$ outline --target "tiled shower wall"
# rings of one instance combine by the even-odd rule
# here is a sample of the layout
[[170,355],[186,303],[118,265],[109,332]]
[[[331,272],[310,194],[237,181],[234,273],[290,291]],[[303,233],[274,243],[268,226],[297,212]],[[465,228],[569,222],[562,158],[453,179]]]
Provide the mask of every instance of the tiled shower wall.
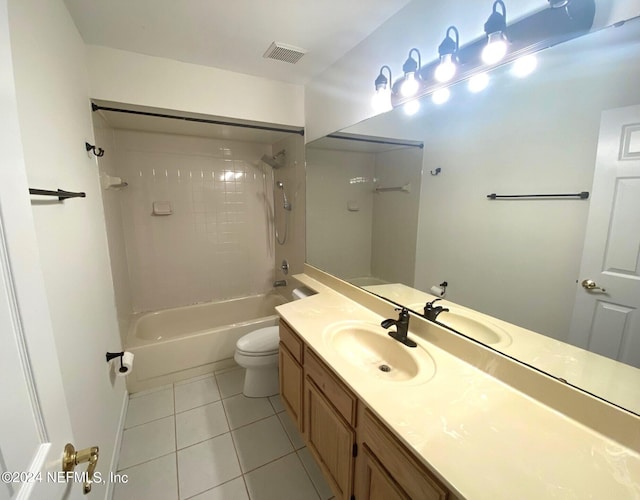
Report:
[[[263,154],[272,154],[270,145],[122,130],[114,130],[117,175],[130,185],[119,192],[131,291],[132,311],[141,312],[271,291],[274,277],[274,247],[271,214],[272,193],[271,174],[259,160]],[[169,201],[172,207],[172,215],[152,215],[153,201]]]

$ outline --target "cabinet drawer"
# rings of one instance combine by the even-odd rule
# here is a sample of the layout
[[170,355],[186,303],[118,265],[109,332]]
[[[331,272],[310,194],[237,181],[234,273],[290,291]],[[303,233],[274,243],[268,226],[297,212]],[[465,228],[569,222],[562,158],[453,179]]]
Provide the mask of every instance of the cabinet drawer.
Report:
[[415,458],[411,457],[399,440],[366,408],[361,422],[362,441],[387,471],[392,478],[398,483],[410,498],[418,498],[426,500],[443,500],[447,498],[448,492],[432,474],[423,467]]
[[311,351],[305,347],[305,362],[304,367],[306,376],[310,378],[324,393],[334,406],[350,425],[355,426],[357,399],[344,384],[333,375],[321,360]]
[[279,332],[280,340],[287,348],[299,364],[302,364],[303,354],[303,342],[284,321],[280,320],[279,327]]

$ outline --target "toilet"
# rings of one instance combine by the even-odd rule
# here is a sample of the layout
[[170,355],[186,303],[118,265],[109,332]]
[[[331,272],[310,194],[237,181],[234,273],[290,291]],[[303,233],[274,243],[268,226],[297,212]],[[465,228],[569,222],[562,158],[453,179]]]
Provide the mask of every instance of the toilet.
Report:
[[[255,330],[241,337],[237,342],[234,357],[236,363],[246,369],[243,392],[246,397],[265,397],[279,394],[278,366],[279,330],[278,325]],[[315,294],[316,292],[304,287],[293,290],[293,301]]]
[[234,358],[237,364],[246,369],[243,392],[246,397],[263,397],[275,395],[279,392],[278,370],[279,326],[272,326],[253,331],[243,336],[237,341]]

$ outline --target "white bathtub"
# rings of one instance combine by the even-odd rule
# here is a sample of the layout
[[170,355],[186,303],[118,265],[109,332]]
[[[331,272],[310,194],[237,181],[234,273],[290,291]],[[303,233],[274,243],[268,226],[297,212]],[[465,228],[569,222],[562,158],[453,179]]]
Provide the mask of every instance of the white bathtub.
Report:
[[277,325],[279,319],[274,308],[287,301],[275,292],[266,294],[182,307],[135,315],[131,323],[125,349],[134,354],[134,369],[127,378],[127,387],[130,393],[163,385],[236,365],[233,359],[236,341],[247,333],[259,328]]

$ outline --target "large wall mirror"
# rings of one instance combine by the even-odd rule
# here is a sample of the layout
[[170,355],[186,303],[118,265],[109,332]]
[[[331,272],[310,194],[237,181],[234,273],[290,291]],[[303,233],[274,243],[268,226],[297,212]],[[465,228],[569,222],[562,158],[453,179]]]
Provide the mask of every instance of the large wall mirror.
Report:
[[[634,19],[620,26],[607,28],[539,52],[537,68],[527,77],[516,77],[507,65],[491,71],[487,88],[474,94],[464,81],[452,87],[449,101],[436,105],[429,96],[422,99],[419,111],[410,117],[399,107],[307,145],[307,263],[420,312],[433,286],[448,282],[445,301],[469,308],[523,329],[524,336],[496,342],[487,335],[485,344],[631,411],[640,414],[640,315],[640,173],[640,20]],[[537,197],[490,199],[486,195],[576,194],[589,191],[589,197]],[[594,280],[596,288],[582,288],[584,279]],[[465,323],[449,325],[464,334]],[[437,320],[446,324],[445,312]]]

